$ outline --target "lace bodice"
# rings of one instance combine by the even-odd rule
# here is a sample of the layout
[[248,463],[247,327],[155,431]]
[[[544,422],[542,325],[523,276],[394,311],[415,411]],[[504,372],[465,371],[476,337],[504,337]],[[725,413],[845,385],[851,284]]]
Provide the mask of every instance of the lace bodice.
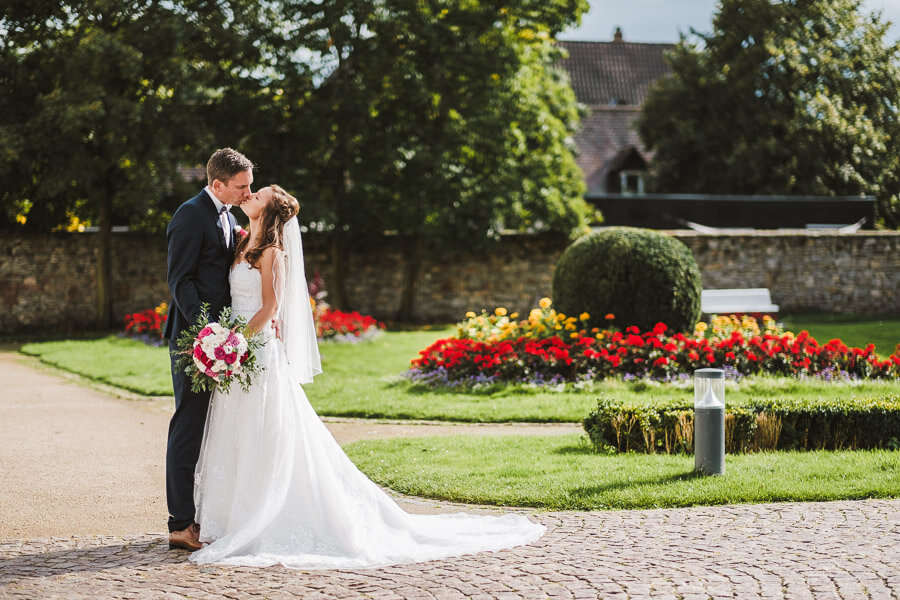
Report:
[[263,307],[262,294],[261,275],[259,270],[253,268],[245,261],[241,261],[232,270],[229,277],[232,301],[232,311],[234,316],[242,316],[249,320]]

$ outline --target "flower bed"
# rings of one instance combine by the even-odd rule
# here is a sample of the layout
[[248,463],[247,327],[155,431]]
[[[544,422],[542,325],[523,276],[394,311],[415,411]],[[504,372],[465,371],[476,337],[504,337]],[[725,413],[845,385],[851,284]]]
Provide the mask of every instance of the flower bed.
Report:
[[346,312],[332,309],[326,305],[319,304],[314,311],[317,336],[320,340],[343,342],[356,342],[371,339],[383,332],[385,326],[371,316],[363,315],[356,311]]
[[148,309],[138,312],[125,315],[125,320],[124,336],[133,337],[151,345],[159,346],[164,344],[163,334],[167,318],[168,307],[167,303],[163,302],[154,309]]
[[[370,316],[363,315],[358,312],[345,312],[332,309],[325,302],[314,303],[314,315],[317,337],[321,340],[341,342],[356,342],[371,339],[383,332],[385,325]],[[126,315],[123,335],[137,339],[156,346],[162,345],[166,342],[162,337],[166,322],[168,307],[167,303],[161,303],[158,307]]]
[[552,312],[549,299],[543,299],[526,321],[515,322],[500,308],[492,315],[470,313],[458,327],[458,337],[439,340],[421,352],[407,374],[415,382],[434,387],[470,387],[493,383],[557,383],[604,379],[608,377],[647,378],[669,381],[688,376],[696,369],[710,367],[723,368],[734,377],[752,374],[771,374],[796,377],[809,376],[825,378],[878,378],[891,379],[900,377],[900,350],[886,360],[880,360],[871,344],[864,348],[849,348],[837,338],[821,345],[805,331],[797,334],[782,330],[771,318],[764,318],[762,326],[752,317],[717,317],[708,325],[702,322],[692,334],[672,332],[661,322],[645,333],[631,326],[623,332],[611,329],[587,331],[577,325],[587,320],[587,315],[574,318]]

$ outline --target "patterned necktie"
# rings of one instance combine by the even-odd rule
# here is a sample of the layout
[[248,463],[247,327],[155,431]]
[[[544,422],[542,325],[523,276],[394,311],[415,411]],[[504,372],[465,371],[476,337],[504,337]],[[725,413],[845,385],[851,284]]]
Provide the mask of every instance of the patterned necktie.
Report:
[[230,227],[228,217],[228,210],[227,206],[223,206],[219,212],[219,218],[221,225],[222,225],[226,248],[229,248],[231,243]]

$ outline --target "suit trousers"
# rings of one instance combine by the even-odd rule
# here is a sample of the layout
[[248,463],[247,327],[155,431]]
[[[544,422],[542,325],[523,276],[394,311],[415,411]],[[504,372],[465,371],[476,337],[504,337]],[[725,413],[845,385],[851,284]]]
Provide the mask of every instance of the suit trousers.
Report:
[[176,342],[173,338],[169,343],[175,402],[175,412],[171,419],[169,427],[166,459],[167,499],[169,515],[168,528],[170,532],[184,529],[195,521],[195,507],[193,494],[195,470],[199,457],[211,393],[207,392],[196,393],[191,391],[191,380],[184,372],[176,367]]

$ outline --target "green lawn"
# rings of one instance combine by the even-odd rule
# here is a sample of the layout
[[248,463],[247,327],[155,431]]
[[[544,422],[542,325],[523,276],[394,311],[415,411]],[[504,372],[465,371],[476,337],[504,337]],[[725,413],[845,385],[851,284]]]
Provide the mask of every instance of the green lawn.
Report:
[[868,316],[808,314],[804,315],[789,315],[782,319],[787,329],[796,332],[806,330],[822,344],[834,338],[840,338],[847,346],[864,347],[870,343],[874,343],[878,354],[885,358],[893,353],[900,340],[900,318],[893,316]]
[[[693,396],[690,382],[682,386],[637,382],[605,381],[583,390],[552,391],[522,387],[502,388],[492,393],[458,393],[417,389],[400,376],[418,352],[434,340],[452,334],[450,329],[428,331],[390,332],[372,341],[359,344],[321,344],[324,372],[305,388],[314,407],[321,415],[487,422],[523,421],[544,422],[579,422],[596,404],[599,396],[650,404],[669,399],[687,400]],[[44,362],[92,379],[148,395],[168,395],[172,394],[167,349],[150,347],[135,341],[112,336],[96,340],[75,340],[26,344],[21,352],[41,357]],[[738,386],[731,385],[725,394],[728,405],[745,403],[752,398],[785,396],[817,398],[900,394],[900,382],[864,382],[841,384],[783,378],[761,377],[746,380]]]
[[470,503],[512,506],[530,506],[556,510],[632,509],[721,504],[900,497],[900,451],[789,452],[727,455],[725,476],[700,478],[693,473],[694,456],[676,455],[602,455],[593,453],[582,436],[565,436],[435,437],[357,442],[344,448],[353,461],[374,481],[405,494]]
[[81,375],[90,379],[149,396],[173,395],[168,351],[166,347],[152,347],[138,341],[114,336],[109,336],[98,339],[77,339],[61,341],[32,343],[22,346],[20,351],[29,355],[38,356],[44,363]]

